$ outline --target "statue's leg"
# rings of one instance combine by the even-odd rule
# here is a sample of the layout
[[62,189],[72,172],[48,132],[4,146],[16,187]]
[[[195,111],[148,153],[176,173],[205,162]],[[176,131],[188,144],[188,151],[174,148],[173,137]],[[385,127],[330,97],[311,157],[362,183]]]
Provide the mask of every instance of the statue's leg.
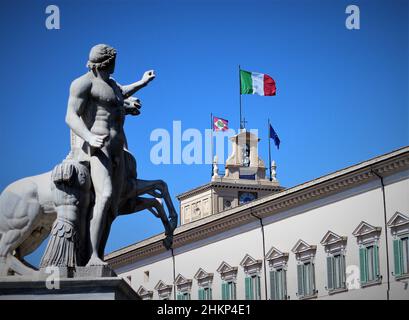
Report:
[[80,230],[79,237],[80,244],[79,262],[78,260],[80,266],[84,266],[89,260],[91,255],[90,238],[89,232],[90,228],[90,217],[92,213],[92,209],[90,206],[91,192],[90,188],[84,192],[83,191],[83,196],[81,205],[80,209],[79,226],[79,232]]
[[[26,183],[21,185],[20,186],[21,194],[17,194],[16,192],[4,192],[1,196],[0,208],[2,211],[2,215],[7,221],[2,227],[0,238],[0,275],[7,275],[9,269],[12,269],[9,262],[8,258],[12,253],[30,234],[36,220],[35,218],[40,211],[40,206],[33,196],[36,191],[36,187],[31,183]],[[16,269],[15,271],[19,273]]]
[[95,202],[91,217],[90,226],[91,257],[87,265],[107,265],[98,255],[99,250],[101,243],[102,236],[105,230],[107,218],[108,210],[111,205],[112,195],[113,190],[112,185],[112,164],[109,158],[101,150],[97,150],[94,156],[92,156],[90,160],[91,174],[91,178],[93,183],[95,194]]
[[[18,274],[23,275],[33,275],[36,271],[28,267],[22,262],[17,258],[13,256],[10,252],[10,245],[8,245],[2,248],[6,249],[2,251],[0,257],[0,276],[7,276],[10,269]],[[14,236],[9,232],[5,237],[1,239],[10,243],[13,243],[13,237],[19,234],[14,232]]]
[[9,266],[7,263],[7,256],[8,252],[4,239],[5,235],[4,234],[0,234],[0,276],[7,276],[9,268]]
[[113,222],[118,215],[118,210],[121,196],[125,181],[124,162],[124,157],[123,153],[119,153],[115,158],[112,165],[112,193],[111,200],[106,217],[106,221],[103,233],[102,233],[99,247],[98,252],[100,259],[104,259],[104,254],[106,243],[107,243],[111,227]]
[[7,276],[8,274],[9,267],[7,263],[7,258],[5,257],[0,257],[0,277]]
[[25,265],[19,260],[15,257],[13,255],[9,254],[7,257],[7,265],[9,265],[12,270],[21,275],[33,275],[38,272],[30,268]]
[[100,246],[99,247],[98,251],[98,255],[101,260],[103,260],[105,249],[108,239],[109,235],[113,220],[110,213],[107,216],[107,220],[105,224],[105,228],[101,236]]

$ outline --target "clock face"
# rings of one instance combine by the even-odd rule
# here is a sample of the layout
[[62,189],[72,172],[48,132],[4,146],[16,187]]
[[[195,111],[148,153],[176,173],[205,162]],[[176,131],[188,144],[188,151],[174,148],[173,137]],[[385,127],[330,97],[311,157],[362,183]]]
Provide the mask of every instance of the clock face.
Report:
[[239,194],[239,204],[243,204],[254,200],[257,199],[257,193],[247,192],[243,192]]

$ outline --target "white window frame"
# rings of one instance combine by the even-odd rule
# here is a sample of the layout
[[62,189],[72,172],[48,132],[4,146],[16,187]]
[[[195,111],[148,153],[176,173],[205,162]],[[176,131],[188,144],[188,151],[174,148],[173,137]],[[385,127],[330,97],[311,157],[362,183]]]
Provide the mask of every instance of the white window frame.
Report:
[[[391,218],[388,223],[391,233],[393,237],[392,247],[393,257],[393,275],[397,281],[403,280],[409,278],[409,237],[409,216],[400,212],[396,212]],[[408,239],[405,247],[404,239]]]
[[[245,299],[248,300],[261,300],[261,278],[259,272],[253,272],[255,273],[246,274],[245,281],[245,287],[246,295]],[[251,285],[250,286],[249,288],[247,284]],[[249,290],[249,292],[246,291]]]
[[[221,296],[223,300],[236,300],[237,298],[237,290],[236,279],[229,279],[231,280],[227,280],[223,281],[222,286],[222,292]],[[227,294],[225,297],[223,291],[223,286],[226,286]]]
[[[316,287],[315,267],[315,263],[316,245],[310,245],[304,241],[300,239],[293,248],[292,251],[296,256],[297,264],[297,297],[302,300],[307,299],[312,299],[318,297],[318,291]],[[306,286],[305,278],[308,277],[308,283],[311,288],[307,293],[305,290],[305,284]],[[306,273],[306,269],[309,264],[310,270]]]
[[[213,299],[212,295],[212,291],[213,273],[208,273],[204,270],[201,268],[199,268],[194,277],[197,281],[198,285],[198,300],[211,300]],[[203,294],[203,299],[201,299],[201,294]]]
[[[192,280],[184,277],[180,274],[176,277],[175,282],[177,290],[176,299],[179,300],[191,300],[191,296]],[[179,299],[182,295],[184,299]]]
[[[375,227],[364,221],[362,221],[354,231],[353,234],[357,239],[357,241],[359,248],[358,257],[359,255],[360,283],[361,289],[369,286],[378,285],[382,283],[382,277],[380,267],[380,259],[379,255],[380,249],[380,238],[382,227]],[[368,279],[368,275],[370,270],[372,270],[373,277],[370,279]],[[372,250],[373,247],[372,257],[368,256],[368,250]]]
[[[250,299],[251,300],[261,300],[262,296],[261,289],[261,276],[262,260],[257,260],[250,256],[251,255],[246,254],[242,260],[240,264],[243,267],[245,275],[245,296],[246,300]],[[251,296],[247,289],[249,284],[250,286]]]
[[[342,292],[348,291],[346,280],[346,254],[347,236],[340,236],[332,231],[328,231],[323,238],[320,243],[324,246],[324,249],[327,254],[326,261],[326,289],[330,295]],[[339,260],[338,268],[335,260]]]
[[[286,300],[290,297],[287,296],[287,270],[286,266],[282,266],[280,267],[271,268],[270,271],[270,300]],[[280,275],[278,279],[277,275]],[[271,281],[275,281],[272,284]],[[279,284],[278,288],[277,284]],[[271,274],[273,273],[274,275]],[[274,294],[273,292],[274,289]]]
[[224,299],[227,300],[236,300],[237,298],[237,274],[238,268],[236,267],[232,267],[228,264],[226,262],[222,262],[222,263],[217,270],[220,274],[222,280],[221,291],[221,299],[223,299],[223,286],[226,284],[231,284],[228,299]]
[[[269,300],[286,300],[290,298],[287,294],[287,266],[289,254],[285,252],[282,252],[274,247],[272,247],[266,255],[266,260],[269,266],[269,280],[270,284],[269,289]],[[281,281],[279,281],[276,277],[279,271],[283,273],[280,275]],[[277,291],[277,283],[280,282],[281,286],[278,287],[282,289]]]

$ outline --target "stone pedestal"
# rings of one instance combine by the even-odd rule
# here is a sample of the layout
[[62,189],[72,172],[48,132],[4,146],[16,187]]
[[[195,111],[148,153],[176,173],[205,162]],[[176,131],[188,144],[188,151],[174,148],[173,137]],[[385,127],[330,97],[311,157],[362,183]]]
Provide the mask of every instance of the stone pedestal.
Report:
[[102,266],[100,267],[78,267],[72,270],[66,268],[42,269],[33,276],[29,277],[25,276],[11,276],[0,278],[0,300],[140,300],[139,296],[125,280],[117,277],[113,271],[107,267]]

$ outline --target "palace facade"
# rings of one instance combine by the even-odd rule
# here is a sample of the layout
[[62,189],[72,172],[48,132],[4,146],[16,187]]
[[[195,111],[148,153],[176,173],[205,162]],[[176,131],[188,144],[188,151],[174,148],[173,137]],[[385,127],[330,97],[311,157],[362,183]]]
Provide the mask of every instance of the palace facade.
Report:
[[143,299],[256,300],[319,299],[409,299],[409,147],[405,147],[383,155],[287,189],[280,186],[275,174],[275,163],[270,179],[266,178],[264,162],[258,157],[257,146],[259,139],[248,132],[243,132],[232,138],[233,152],[226,162],[224,174],[220,174],[216,163],[211,182],[179,195],[181,218],[180,225],[175,231],[173,250],[166,251],[162,244],[163,233],[108,254],[106,259],[117,274],[127,280]]

